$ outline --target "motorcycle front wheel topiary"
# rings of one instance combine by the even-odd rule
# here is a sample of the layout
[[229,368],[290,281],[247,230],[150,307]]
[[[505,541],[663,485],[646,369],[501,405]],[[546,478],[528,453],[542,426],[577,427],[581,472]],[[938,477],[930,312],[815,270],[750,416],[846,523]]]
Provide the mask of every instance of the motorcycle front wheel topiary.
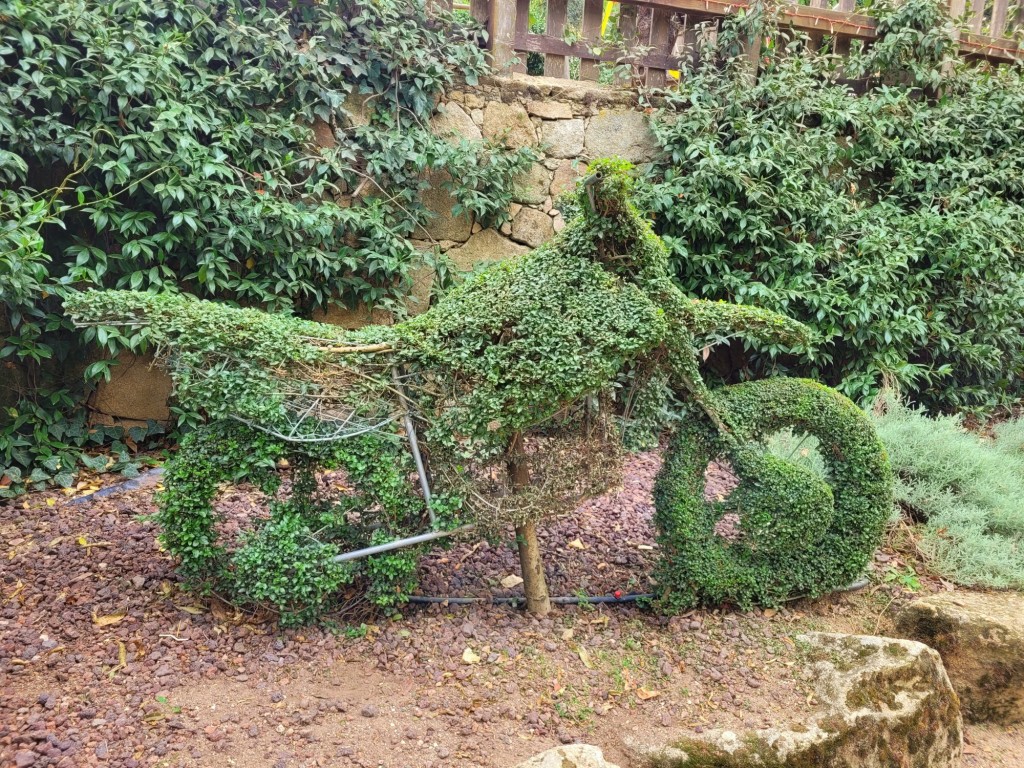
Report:
[[[736,433],[723,436],[705,416],[697,414],[685,421],[673,437],[655,486],[655,522],[662,557],[654,573],[660,588],[659,607],[668,612],[729,601],[746,610],[755,605],[774,606],[797,595],[817,596],[846,586],[863,572],[893,509],[892,477],[887,454],[866,414],[840,393],[810,380],[774,378],[714,390],[713,403]],[[784,429],[815,436],[826,471],[823,477],[803,466],[770,454],[763,440]],[[728,462],[740,481],[726,501],[704,499],[706,469],[714,461]],[[727,511],[738,515],[738,536],[723,537],[716,532],[716,524]]]

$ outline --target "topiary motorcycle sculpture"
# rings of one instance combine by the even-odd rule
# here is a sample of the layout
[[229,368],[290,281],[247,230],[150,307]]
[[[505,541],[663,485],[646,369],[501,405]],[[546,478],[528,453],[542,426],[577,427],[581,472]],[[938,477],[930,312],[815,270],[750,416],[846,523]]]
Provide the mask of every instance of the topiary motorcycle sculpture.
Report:
[[[631,165],[613,159],[596,161],[565,209],[573,214],[565,229],[542,247],[470,276],[424,314],[401,323],[349,331],[318,323],[204,302],[183,295],[93,291],[69,296],[65,308],[79,324],[143,326],[173,375],[179,404],[206,416],[210,425],[187,436],[168,470],[160,515],[165,546],[180,558],[186,575],[241,600],[267,603],[293,620],[308,620],[327,605],[334,590],[363,571],[376,601],[387,606],[411,587],[416,560],[389,555],[399,547],[459,531],[516,526],[529,609],[545,613],[549,606],[534,524],[541,518],[573,510],[582,498],[605,491],[616,480],[625,427],[649,421],[668,390],[693,404],[692,414],[673,435],[655,493],[661,561],[655,574],[664,611],[723,601],[771,606],[795,594],[818,595],[846,585],[864,569],[892,507],[888,460],[866,416],[844,396],[813,381],[777,378],[710,390],[700,376],[697,339],[719,329],[738,330],[785,346],[808,343],[808,329],[783,316],[752,307],[689,299],[673,284],[666,249],[632,201]],[[282,458],[293,473],[290,497],[270,502],[271,517],[231,547],[218,542],[220,518],[213,505],[220,483],[250,477],[275,494]],[[824,477],[768,453],[763,438],[786,427],[817,437],[827,469]],[[727,506],[704,500],[704,472],[712,461],[728,461],[739,479],[727,507],[738,515],[739,536],[725,540],[714,531]],[[317,471],[342,468],[352,489],[340,496],[323,491]],[[617,389],[626,371],[632,387],[627,397]]]

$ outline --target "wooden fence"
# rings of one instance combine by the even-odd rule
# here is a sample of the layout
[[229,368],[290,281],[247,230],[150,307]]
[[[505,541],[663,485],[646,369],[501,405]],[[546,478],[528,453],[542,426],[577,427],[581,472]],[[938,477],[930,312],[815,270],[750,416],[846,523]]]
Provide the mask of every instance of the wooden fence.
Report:
[[[614,7],[601,0],[546,0],[545,32],[532,32],[530,22],[530,0],[469,0],[468,11],[487,26],[494,63],[501,70],[526,72],[525,59],[531,53],[543,55],[545,76],[598,81],[602,64],[628,64],[635,76],[649,86],[663,86],[671,71],[683,69],[694,54],[699,28],[750,6],[750,2],[717,0],[629,0]],[[1024,46],[1019,39],[1024,31],[1024,0],[949,0],[951,15],[962,22],[958,40],[961,56],[1001,62],[1024,60]],[[851,40],[871,41],[877,36],[875,19],[856,12],[856,0],[840,0],[833,6],[830,0],[804,0],[782,7],[780,24],[808,34],[813,44],[829,44],[836,53],[848,52]],[[579,59],[578,69],[569,65],[573,58]]]

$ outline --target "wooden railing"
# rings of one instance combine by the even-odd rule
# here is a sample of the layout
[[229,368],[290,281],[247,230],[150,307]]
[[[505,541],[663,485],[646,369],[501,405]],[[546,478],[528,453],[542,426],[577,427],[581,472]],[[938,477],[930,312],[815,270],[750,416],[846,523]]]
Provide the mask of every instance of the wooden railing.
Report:
[[[545,76],[598,81],[602,65],[628,69],[646,85],[658,86],[693,59],[699,29],[750,6],[749,0],[629,0],[618,5],[617,13],[610,18],[607,0],[546,0],[546,19],[543,33],[530,30],[530,0],[469,0],[468,12],[487,26],[494,63],[499,70],[526,72],[525,60],[530,53],[542,55]],[[949,0],[951,15],[962,22],[958,40],[961,55],[1001,62],[1024,60],[1024,0]],[[856,0],[840,0],[833,6],[830,0],[805,0],[801,3],[782,6],[780,24],[808,34],[813,44],[829,44],[836,53],[847,53],[852,40],[872,41],[877,36],[875,19],[856,12]],[[578,66],[570,64],[574,58],[579,60]]]

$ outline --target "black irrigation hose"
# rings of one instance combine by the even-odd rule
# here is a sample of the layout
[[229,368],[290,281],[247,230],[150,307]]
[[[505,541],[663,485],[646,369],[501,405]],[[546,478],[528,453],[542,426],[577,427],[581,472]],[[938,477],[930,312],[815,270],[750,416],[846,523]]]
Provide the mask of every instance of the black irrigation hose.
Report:
[[[457,605],[483,603],[488,604],[514,604],[525,603],[526,597],[455,597],[410,595],[407,601],[411,603],[430,604],[452,604]],[[633,602],[642,599],[651,599],[657,596],[652,593],[628,593],[617,597],[613,595],[605,596],[562,596],[549,598],[551,603],[558,604],[587,604]],[[870,584],[869,578],[862,578],[837,592],[852,592],[862,589]],[[785,601],[790,602],[805,597],[797,596]]]
[[[466,604],[485,603],[489,604],[526,603],[526,597],[444,597],[409,595],[407,601],[413,603],[436,604]],[[657,595],[645,593],[631,593],[618,596],[562,596],[549,598],[551,603],[560,604],[582,604],[631,602],[645,598],[653,598]]]

